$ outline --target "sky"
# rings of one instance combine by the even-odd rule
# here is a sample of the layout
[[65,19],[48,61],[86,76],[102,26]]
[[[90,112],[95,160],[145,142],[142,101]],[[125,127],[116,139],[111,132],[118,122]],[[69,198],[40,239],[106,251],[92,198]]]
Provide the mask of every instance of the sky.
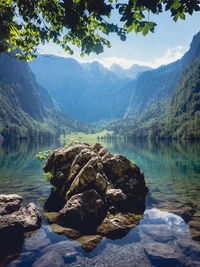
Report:
[[[188,50],[193,36],[200,31],[200,12],[196,12],[191,17],[190,15],[186,16],[186,20],[179,20],[175,23],[168,12],[164,12],[158,15],[154,15],[150,16],[150,19],[157,23],[154,33],[150,33],[144,37],[141,33],[137,34],[132,32],[127,35],[126,41],[121,41],[118,36],[112,35],[107,38],[111,41],[111,48],[104,48],[104,52],[100,55],[92,54],[83,58],[80,57],[80,51],[76,47],[74,50],[74,55],[71,57],[81,62],[87,62],[98,61],[108,68],[115,62],[125,69],[129,68],[134,64],[149,66],[153,68],[168,64],[182,57],[184,53]],[[42,54],[51,54],[63,57],[70,57],[58,46],[50,43],[43,46],[40,45],[38,52]]]

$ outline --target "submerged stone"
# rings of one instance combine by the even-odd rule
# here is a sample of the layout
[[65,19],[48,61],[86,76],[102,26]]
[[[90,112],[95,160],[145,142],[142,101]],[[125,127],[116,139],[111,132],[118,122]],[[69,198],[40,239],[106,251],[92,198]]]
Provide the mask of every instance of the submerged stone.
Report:
[[58,213],[56,212],[44,212],[44,214],[50,224],[52,224],[56,222],[57,221],[57,217]]
[[181,250],[176,247],[174,247],[170,245],[157,242],[153,242],[155,243],[147,243],[144,248],[145,252],[149,258],[153,266],[186,266],[184,260],[184,255],[183,255]]
[[58,234],[62,234],[68,237],[68,238],[75,239],[79,237],[80,237],[81,233],[80,235],[80,232],[74,229],[61,226],[57,224],[51,224],[50,226],[52,231]]
[[50,245],[51,243],[49,239],[48,239],[45,231],[43,230],[39,230],[36,234],[30,237],[26,238],[24,244],[24,248],[27,250],[40,250],[45,247]]
[[143,217],[144,216],[132,213],[128,213],[122,214],[124,213],[118,213],[113,215],[108,212],[106,216],[102,222],[98,227],[96,232],[111,239],[114,239],[121,238],[127,234],[130,230],[138,225],[140,221]]
[[44,267],[48,266],[51,267],[52,266],[56,267],[65,266],[64,259],[60,254],[61,253],[59,253],[55,251],[55,252],[52,253],[52,252],[47,253],[42,256],[33,263],[32,267],[39,267],[37,266]]
[[90,252],[92,250],[101,242],[102,238],[102,236],[100,235],[85,235],[75,240],[80,243],[82,247],[86,252]]
[[147,236],[153,239],[154,241],[159,242],[166,243],[175,239],[176,237],[172,231],[171,230],[169,226],[164,224],[157,224],[153,225],[144,225],[140,226],[140,231],[144,232]]

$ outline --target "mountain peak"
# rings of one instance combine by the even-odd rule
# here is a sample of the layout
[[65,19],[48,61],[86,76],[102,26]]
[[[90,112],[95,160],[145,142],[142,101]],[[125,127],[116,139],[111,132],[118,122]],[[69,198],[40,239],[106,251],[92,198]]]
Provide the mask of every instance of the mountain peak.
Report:
[[133,79],[137,78],[138,74],[145,71],[150,70],[151,70],[151,68],[147,66],[142,66],[137,64],[133,64],[129,69],[125,69],[120,66],[119,64],[115,63],[113,63],[110,68],[111,71],[120,78],[126,78]]

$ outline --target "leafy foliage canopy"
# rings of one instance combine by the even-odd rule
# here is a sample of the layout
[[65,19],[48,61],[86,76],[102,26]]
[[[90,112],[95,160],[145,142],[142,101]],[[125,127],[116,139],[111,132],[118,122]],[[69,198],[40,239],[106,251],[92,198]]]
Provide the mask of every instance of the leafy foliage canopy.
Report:
[[[187,13],[191,15],[196,11],[200,11],[200,0],[128,0],[36,0],[1,0],[0,7],[0,53],[7,51],[8,52],[19,47],[22,53],[15,55],[20,59],[29,60],[36,56],[37,47],[41,43],[49,42],[51,39],[56,44],[60,45],[66,53],[73,54],[71,44],[81,48],[81,55],[90,54],[92,51],[98,54],[102,52],[104,46],[110,47],[111,45],[106,36],[112,33],[117,34],[123,42],[126,38],[127,33],[134,31],[136,33],[141,32],[145,36],[149,31],[153,32],[156,25],[154,22],[149,20],[149,13],[157,14],[169,10],[174,20],[180,19],[184,19]],[[115,22],[112,15],[117,10],[119,21]]]

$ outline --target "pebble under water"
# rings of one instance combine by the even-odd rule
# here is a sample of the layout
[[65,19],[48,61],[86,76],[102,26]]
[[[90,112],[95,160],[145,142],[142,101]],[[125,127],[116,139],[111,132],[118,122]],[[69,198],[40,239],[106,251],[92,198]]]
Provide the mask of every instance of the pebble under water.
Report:
[[[149,189],[144,216],[140,221],[139,225],[134,228],[122,239],[110,240],[104,237],[93,250],[87,253],[81,246],[79,242],[53,232],[44,215],[41,229],[29,236],[25,237],[23,244],[17,253],[8,257],[0,265],[13,266],[110,266],[192,266],[200,266],[200,200],[199,196],[200,190],[200,142],[190,143],[168,142],[159,142],[135,141],[126,143],[121,141],[114,142],[101,142],[110,152],[122,154],[135,162],[141,168],[145,175]],[[49,195],[51,186],[44,177],[42,169],[43,163],[35,159],[35,155],[40,151],[61,146],[59,142],[51,143],[24,143],[1,144],[0,151],[0,194],[7,194],[14,193],[24,196],[24,205],[34,201],[43,215],[44,199]]]

